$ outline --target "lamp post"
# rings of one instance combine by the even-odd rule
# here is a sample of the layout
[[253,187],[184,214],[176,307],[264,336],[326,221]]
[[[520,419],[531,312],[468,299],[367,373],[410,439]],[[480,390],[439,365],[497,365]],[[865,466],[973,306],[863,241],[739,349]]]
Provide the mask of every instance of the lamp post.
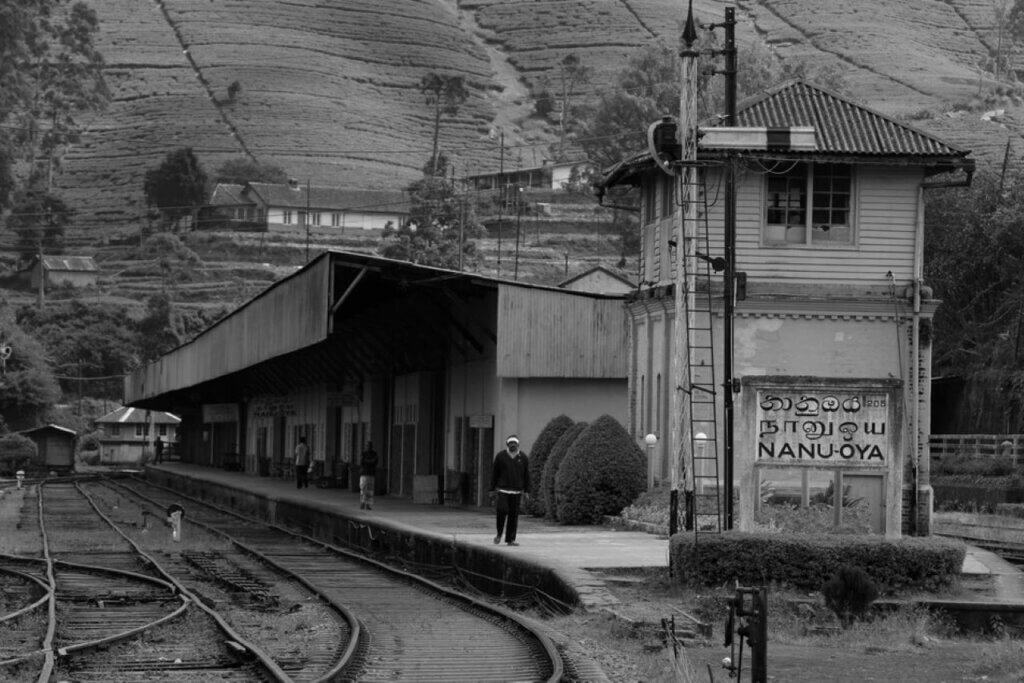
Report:
[[650,486],[652,473],[653,472],[651,464],[653,460],[653,451],[658,441],[658,437],[653,433],[648,433],[644,438],[644,443],[646,444],[648,461],[648,480]]

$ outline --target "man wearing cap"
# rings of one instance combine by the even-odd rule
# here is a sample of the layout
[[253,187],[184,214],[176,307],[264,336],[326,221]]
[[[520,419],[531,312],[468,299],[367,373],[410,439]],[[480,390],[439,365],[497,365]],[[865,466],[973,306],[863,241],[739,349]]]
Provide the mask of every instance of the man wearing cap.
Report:
[[496,510],[497,534],[494,539],[494,544],[500,544],[503,534],[506,542],[510,547],[519,545],[516,540],[520,503],[523,496],[528,496],[530,487],[527,455],[519,450],[519,438],[511,434],[506,441],[506,447],[496,455],[493,464],[489,491],[492,498],[497,494]]

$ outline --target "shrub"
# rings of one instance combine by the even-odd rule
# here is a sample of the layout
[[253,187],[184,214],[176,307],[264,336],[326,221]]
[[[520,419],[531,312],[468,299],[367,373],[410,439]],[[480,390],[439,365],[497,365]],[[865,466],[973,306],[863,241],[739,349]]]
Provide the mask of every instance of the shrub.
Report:
[[950,585],[960,574],[966,552],[964,544],[958,541],[937,537],[907,537],[891,541],[880,536],[862,535],[754,533],[727,531],[717,534],[702,534],[698,545],[693,534],[676,534],[670,541],[673,574],[682,581],[696,585],[744,584],[755,585],[774,582],[804,590],[819,590],[824,577],[832,576],[844,565],[863,566],[882,594],[908,588],[934,591]]
[[604,515],[616,515],[631,503],[646,486],[646,456],[629,434],[612,416],[604,415],[596,420],[580,433],[568,450],[555,476],[555,491],[556,515],[559,522],[565,524],[597,524]]
[[[563,414],[551,419],[538,436],[529,455],[529,473],[530,481],[535,493],[539,492],[545,465],[552,449],[560,437],[574,424],[573,420]],[[543,495],[532,495],[526,511],[535,516],[543,517],[547,512]]]
[[874,583],[865,571],[858,567],[845,565],[820,588],[827,605],[835,613],[843,628],[848,628],[854,621],[863,618],[868,609],[878,596],[878,591]]
[[553,446],[544,467],[539,494],[543,496],[543,503],[547,518],[556,520],[555,480],[560,466],[569,448],[584,429],[589,425],[585,422],[578,422],[566,430]]
[[0,470],[9,475],[21,468],[28,466],[37,456],[37,446],[32,440],[22,434],[10,433],[0,437]]

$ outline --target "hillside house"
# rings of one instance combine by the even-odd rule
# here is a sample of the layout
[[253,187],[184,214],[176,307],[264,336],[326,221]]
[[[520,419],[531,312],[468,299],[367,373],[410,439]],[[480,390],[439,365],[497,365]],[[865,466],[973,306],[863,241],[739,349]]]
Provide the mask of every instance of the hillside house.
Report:
[[377,483],[379,492],[415,500],[485,505],[492,459],[510,432],[518,434],[526,451],[549,420],[563,413],[576,420],[592,420],[607,413],[622,421],[626,418],[626,321],[622,297],[563,290],[347,252],[326,251],[292,275],[277,282],[192,340],[125,378],[127,402],[138,409],[167,410],[181,415],[182,460],[220,468],[239,443],[243,470],[249,474],[288,476],[291,455],[299,437],[306,437],[320,475],[342,483],[368,440],[382,456]]
[[38,256],[32,261],[26,269],[28,284],[33,289],[38,289],[42,277],[46,287],[69,287],[82,288],[96,285],[100,270],[91,256],[56,256],[44,255],[41,260]]
[[283,184],[251,182],[244,185],[220,183],[216,186],[211,196],[209,206],[218,216],[241,229],[258,229],[274,232],[304,231],[308,228],[318,233],[334,233],[343,234],[347,231],[382,230],[388,223],[398,228],[408,220],[410,204],[404,192],[385,190],[354,190],[334,187],[310,186],[295,182]]
[[153,454],[153,445],[158,436],[165,444],[165,457],[170,457],[178,438],[178,429],[181,419],[173,414],[156,410],[142,410],[132,407],[122,406],[96,419],[95,426],[100,432],[100,464],[137,464],[141,462],[144,454],[149,455]]
[[594,266],[559,283],[559,287],[575,291],[610,294],[625,295],[633,292],[636,288],[636,284],[623,275],[602,266]]
[[[686,220],[704,257],[678,258],[683,227],[678,170],[666,173],[648,150],[607,169],[598,186],[599,195],[616,186],[639,187],[642,222],[642,285],[627,305],[630,320],[629,425],[638,442],[653,433],[651,483],[671,481],[672,358],[689,350],[691,375],[712,394],[711,409],[688,420],[690,439],[683,439],[682,478],[698,497],[703,485],[723,487],[726,462],[724,380],[726,354],[731,358],[734,402],[733,481],[739,490],[733,523],[743,531],[772,520],[776,504],[826,505],[834,525],[857,525],[888,536],[929,533],[932,507],[928,452],[932,317],[939,303],[922,280],[924,193],[969,182],[975,166],[968,152],[825,90],[794,80],[739,105],[736,127],[813,127],[814,148],[802,151],[785,144],[764,148],[711,145],[712,135],[701,137],[697,151],[697,201]],[[735,306],[731,339],[725,339],[724,276],[708,265],[725,253],[726,208],[722,192],[727,163],[735,163]],[[674,335],[676,267],[695,273],[693,295],[679,302],[687,318]],[[841,491],[848,505],[835,507],[832,491]],[[711,329],[711,344],[701,340],[701,332]]]

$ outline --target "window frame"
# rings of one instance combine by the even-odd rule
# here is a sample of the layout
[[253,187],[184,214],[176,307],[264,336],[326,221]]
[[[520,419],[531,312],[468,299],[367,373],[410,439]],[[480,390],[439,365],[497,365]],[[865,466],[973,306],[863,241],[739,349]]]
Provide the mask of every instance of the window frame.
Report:
[[[810,162],[794,162],[791,168],[784,173],[766,173],[761,186],[763,192],[761,204],[761,246],[773,248],[820,249],[856,249],[859,244],[859,231],[857,209],[857,167],[849,163]],[[849,231],[849,237],[844,240],[816,240],[814,236],[829,232],[815,227],[820,222],[813,219],[821,216],[821,212],[846,212],[846,223],[830,222],[828,226]],[[770,189],[773,183],[785,182],[792,177],[800,178],[801,172],[803,189],[795,202],[790,198],[789,206],[780,205],[774,196],[782,193]],[[768,222],[773,209],[778,212],[793,214],[802,214],[802,239],[798,241],[790,238],[789,232],[798,226],[792,222]],[[847,180],[845,188],[835,188],[835,178]],[[843,170],[845,174],[826,174],[821,171]],[[828,206],[815,202],[822,197],[828,197]],[[821,184],[826,177],[829,181],[829,189],[823,190]],[[788,190],[789,198],[793,197],[795,187]],[[845,196],[845,206],[836,200]]]

